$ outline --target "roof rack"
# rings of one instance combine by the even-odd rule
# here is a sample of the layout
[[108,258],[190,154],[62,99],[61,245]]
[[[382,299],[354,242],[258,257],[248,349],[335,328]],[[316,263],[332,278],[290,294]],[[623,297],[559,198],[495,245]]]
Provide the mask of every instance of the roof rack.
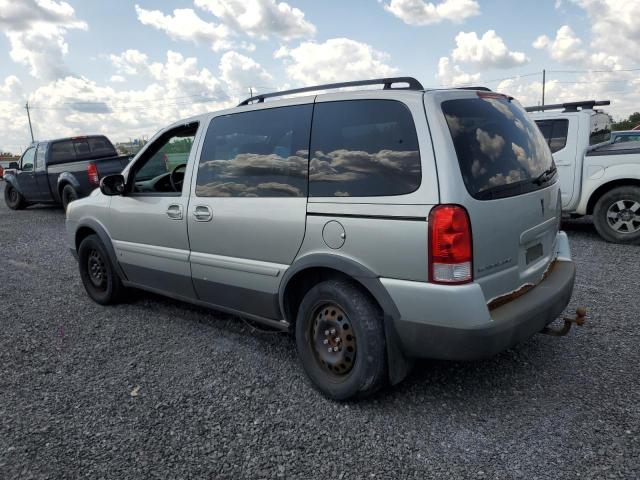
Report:
[[391,77],[385,78],[345,82],[326,84],[300,88],[276,92],[262,94],[250,97],[241,102],[238,106],[244,106],[254,102],[262,103],[267,98],[282,96],[293,94],[315,91],[341,88],[371,85],[384,85],[383,89],[391,89],[392,84],[399,83],[406,83],[409,87],[399,87],[396,89],[419,90],[425,90],[419,81],[412,77]]
[[579,107],[583,110],[588,109],[592,109],[596,106],[602,106],[611,105],[609,100],[602,101],[590,100],[584,101],[570,102],[559,104],[542,105],[536,106],[527,107],[524,109],[528,112],[564,109],[564,112],[577,112]]

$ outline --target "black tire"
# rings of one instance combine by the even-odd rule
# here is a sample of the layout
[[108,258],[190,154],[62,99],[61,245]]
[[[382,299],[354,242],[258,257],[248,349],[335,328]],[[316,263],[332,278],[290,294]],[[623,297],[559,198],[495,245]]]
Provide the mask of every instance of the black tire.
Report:
[[[315,387],[326,396],[335,400],[345,400],[353,398],[361,398],[372,394],[387,383],[387,364],[383,317],[382,311],[365,290],[354,282],[344,279],[333,279],[319,283],[309,290],[300,304],[295,329],[297,350],[304,370]],[[336,346],[339,350],[327,352]],[[325,343],[328,339],[332,343]]]
[[122,300],[124,296],[125,289],[121,281],[103,244],[97,235],[93,234],[88,236],[82,241],[78,250],[79,264],[80,275],[85,289],[90,297],[96,302],[102,305],[115,304]]
[[68,184],[63,187],[61,194],[62,205],[65,211],[66,211],[68,204],[78,199],[78,195],[74,188]]
[[6,184],[5,187],[4,194],[5,202],[8,207],[13,210],[18,210],[22,209],[26,207],[26,202],[24,196],[16,189],[10,184]]
[[594,208],[593,215],[594,224],[601,237],[610,242],[624,244],[640,244],[640,187],[632,186],[621,186],[606,192],[597,202]]

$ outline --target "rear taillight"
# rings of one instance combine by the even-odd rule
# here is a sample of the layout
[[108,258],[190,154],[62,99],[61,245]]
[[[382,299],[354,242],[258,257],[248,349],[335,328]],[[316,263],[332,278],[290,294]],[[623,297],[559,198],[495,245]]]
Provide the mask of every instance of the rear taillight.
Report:
[[89,183],[98,186],[100,181],[97,166],[93,163],[89,163],[87,166],[87,173],[88,175]]
[[460,284],[472,281],[473,258],[472,249],[472,238],[470,220],[467,212],[463,207],[456,205],[440,205],[433,208],[430,213],[428,226],[429,230],[429,280],[434,283],[451,284]]

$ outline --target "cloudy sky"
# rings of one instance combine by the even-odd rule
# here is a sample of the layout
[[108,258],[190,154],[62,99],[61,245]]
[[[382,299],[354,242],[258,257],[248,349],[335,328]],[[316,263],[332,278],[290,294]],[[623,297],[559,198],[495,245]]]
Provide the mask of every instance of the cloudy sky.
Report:
[[542,69],[547,69],[547,103],[591,98],[612,100],[611,113],[618,118],[640,109],[640,0],[350,0],[182,0],[174,1],[0,0],[0,149],[17,152],[30,141],[24,102],[30,101],[35,137],[41,139],[87,133],[104,133],[115,141],[154,133],[159,127],[183,117],[228,106],[247,96],[250,87],[259,92],[320,83],[394,75],[416,76],[427,87],[483,85],[514,96],[526,105],[540,102]]

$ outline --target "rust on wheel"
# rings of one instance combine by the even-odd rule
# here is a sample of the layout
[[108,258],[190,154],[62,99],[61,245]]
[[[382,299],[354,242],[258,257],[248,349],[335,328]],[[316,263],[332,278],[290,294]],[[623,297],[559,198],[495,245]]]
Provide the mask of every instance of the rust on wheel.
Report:
[[317,361],[323,370],[335,376],[342,377],[348,375],[354,365],[357,351],[356,340],[350,320],[342,308],[333,303],[323,303],[314,310],[311,326],[310,342]]
[[107,269],[105,263],[100,254],[96,249],[92,249],[89,254],[87,264],[90,282],[97,288],[103,290],[106,288],[107,280]]

